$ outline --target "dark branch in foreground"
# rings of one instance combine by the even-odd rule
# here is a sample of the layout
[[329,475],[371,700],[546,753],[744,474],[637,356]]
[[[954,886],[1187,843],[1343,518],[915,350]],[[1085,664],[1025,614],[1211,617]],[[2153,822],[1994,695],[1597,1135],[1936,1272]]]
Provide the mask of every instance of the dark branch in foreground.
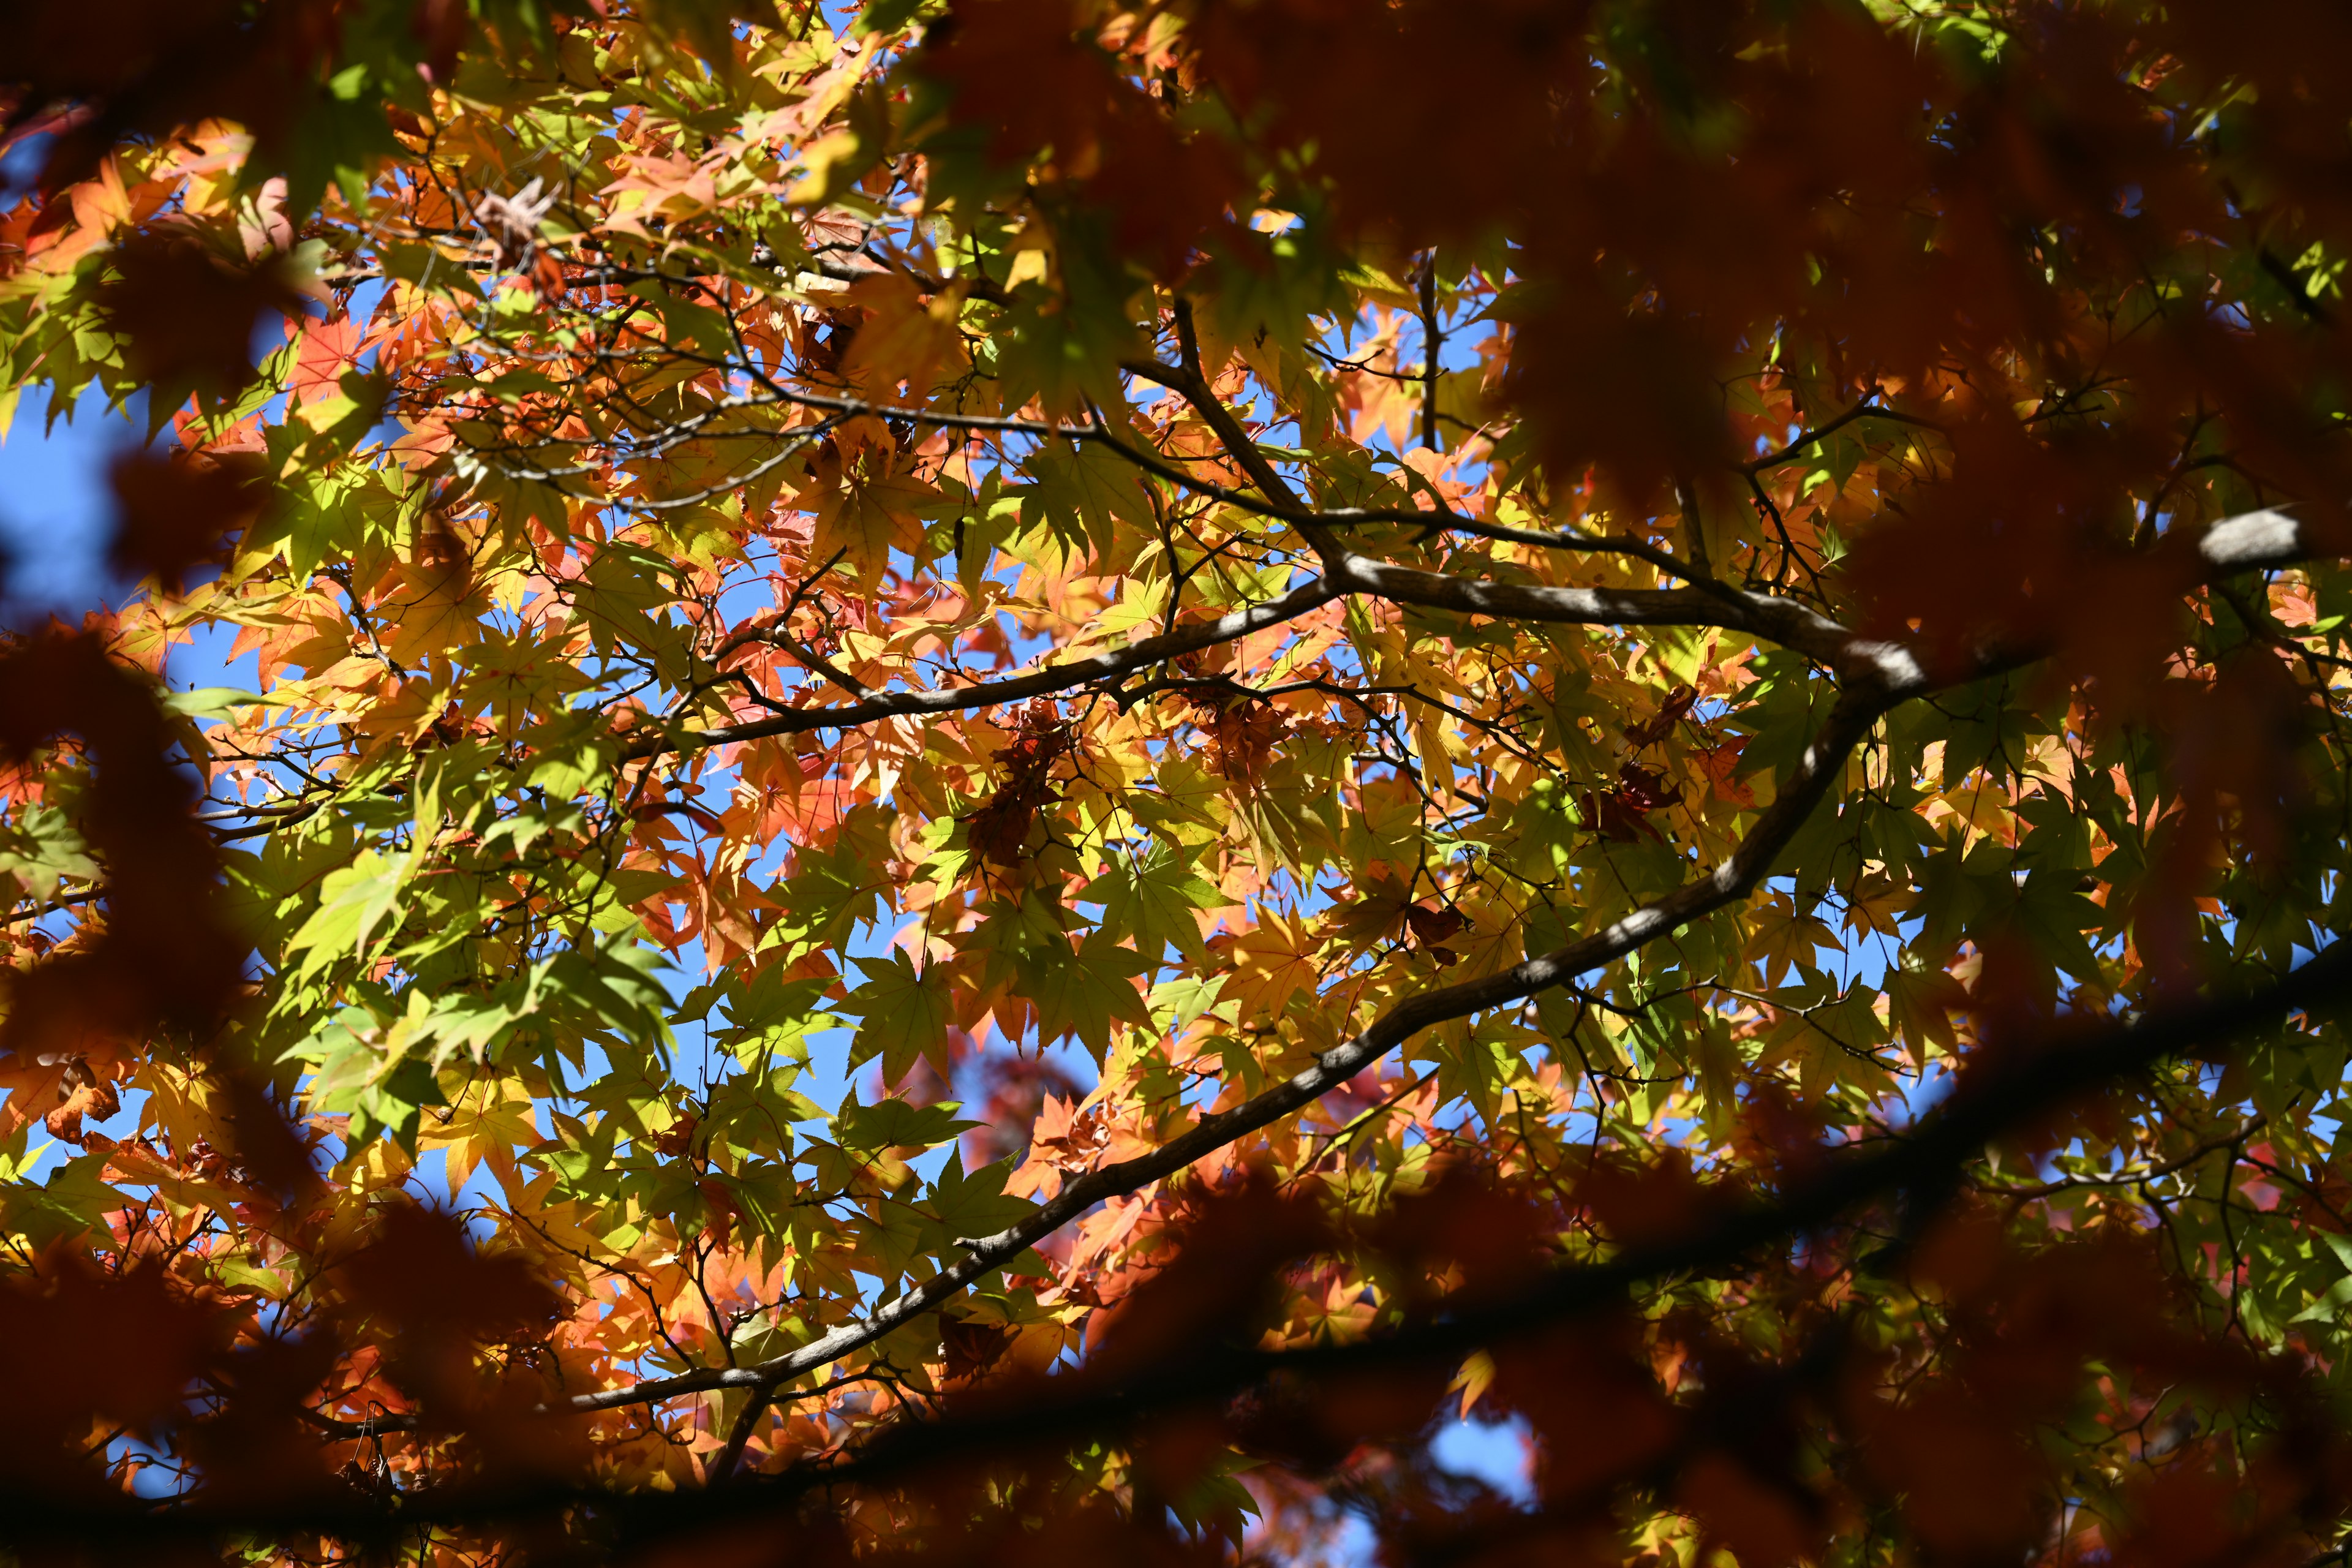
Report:
[[935,1422],[898,1427],[856,1458],[688,1492],[618,1493],[554,1484],[409,1493],[390,1506],[353,1494],[281,1506],[77,1501],[15,1495],[0,1513],[0,1539],[14,1544],[179,1542],[251,1531],[310,1531],[363,1539],[422,1526],[459,1527],[584,1507],[624,1534],[660,1533],[787,1509],[820,1489],[899,1482],[932,1466],[1124,1431],[1147,1415],[1217,1404],[1277,1376],[1318,1378],[1457,1362],[1464,1354],[1622,1302],[1636,1287],[1662,1279],[1721,1269],[1817,1230],[1867,1203],[1900,1194],[1932,1205],[1979,1148],[2032,1127],[2086,1097],[2183,1055],[2210,1059],[2249,1031],[2352,994],[2352,942],[2337,942],[2272,984],[2237,995],[2190,1002],[2139,1019],[2069,1029],[2062,1019],[2037,1046],[2014,1041],[1994,1060],[1972,1065],[1953,1097],[1903,1134],[1862,1151],[1831,1155],[1773,1198],[1725,1206],[1669,1241],[1629,1248],[1606,1262],[1561,1268],[1516,1294],[1453,1305],[1393,1332],[1348,1343],[1277,1352],[1210,1349],[1113,1379],[1084,1372],[1023,1388],[1024,1404],[992,1409],[983,1402]]
[[[1835,784],[1853,749],[1885,713],[1910,698],[2030,662],[2041,650],[1985,650],[1974,668],[1933,678],[1905,646],[1861,638],[1836,627],[1845,641],[1822,651],[1834,660],[1846,687],[1827,721],[1733,854],[1712,870],[1595,933],[1484,977],[1437,988],[1401,1003],[1305,1070],[1228,1110],[1210,1116],[1150,1154],[1073,1178],[1058,1196],[1003,1232],[970,1241],[966,1257],[862,1318],[852,1320],[789,1354],[751,1366],[705,1369],[572,1397],[551,1407],[572,1413],[609,1409],[731,1387],[768,1393],[867,1345],[934,1310],[1100,1203],[1167,1177],[1328,1094],[1424,1028],[1515,1003],[1573,980],[1749,894]],[[1068,688],[1294,617],[1336,597],[1331,577],[1360,569],[1345,554],[1325,574],[1275,601],[1105,654],[1055,664],[1030,674],[951,691],[889,696],[771,720],[706,733],[700,741],[733,740],[896,714],[980,706]],[[2290,563],[2308,544],[2301,525],[2280,512],[2263,511],[2228,520],[2208,530],[2199,543],[2200,563],[2213,574]],[[387,1417],[375,1430],[406,1426],[407,1417]]]

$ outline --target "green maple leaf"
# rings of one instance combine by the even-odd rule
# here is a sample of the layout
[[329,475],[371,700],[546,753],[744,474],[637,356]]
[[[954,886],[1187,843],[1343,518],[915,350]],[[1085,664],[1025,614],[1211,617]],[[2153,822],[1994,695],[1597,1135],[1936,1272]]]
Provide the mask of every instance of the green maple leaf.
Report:
[[64,1162],[40,1184],[23,1180],[0,1184],[0,1236],[22,1236],[34,1248],[103,1228],[105,1212],[121,1205],[124,1195],[105,1183],[101,1175],[107,1163],[103,1153],[90,1153]]
[[856,959],[867,979],[841,1006],[842,1011],[864,1019],[852,1043],[849,1064],[852,1070],[880,1056],[886,1082],[898,1082],[919,1058],[929,1058],[943,1077],[952,1070],[947,1035],[952,1020],[950,994],[943,973],[931,965],[918,973],[905,949],[895,949],[888,959]]
[[1024,510],[1040,513],[1057,537],[1074,550],[1083,542],[1101,561],[1115,555],[1118,521],[1124,519],[1148,527],[1150,515],[1132,468],[1105,459],[1087,447],[1048,443],[1034,453],[1024,466],[1037,481],[1025,496]]
[[1023,994],[1036,1007],[1040,1040],[1075,1035],[1100,1062],[1108,1056],[1113,1022],[1123,1020],[1143,1027],[1150,1027],[1150,1012],[1131,981],[1153,968],[1152,962],[1098,930],[1088,936],[1067,962],[1024,964]]
[[377,925],[394,911],[408,865],[372,849],[364,851],[352,863],[329,874],[322,884],[320,905],[288,943],[288,954],[307,952],[297,979],[308,979],[346,953],[364,950]]
[[944,1256],[958,1239],[994,1235],[1034,1211],[1035,1204],[1003,1194],[1013,1162],[1002,1161],[966,1173],[960,1151],[949,1157],[923,1204],[937,1215],[940,1234],[926,1237]]
[[1138,951],[1156,965],[1167,945],[1172,945],[1191,963],[1205,963],[1207,952],[1192,910],[1217,907],[1227,901],[1215,887],[1195,872],[1192,863],[1163,850],[1139,866],[1117,860],[1080,893],[1081,899],[1105,906],[1101,931],[1133,937]]

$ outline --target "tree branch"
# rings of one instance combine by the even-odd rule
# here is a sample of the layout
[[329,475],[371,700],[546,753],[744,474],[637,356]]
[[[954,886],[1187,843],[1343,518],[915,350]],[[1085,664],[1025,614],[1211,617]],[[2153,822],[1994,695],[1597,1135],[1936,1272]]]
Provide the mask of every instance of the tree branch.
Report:
[[[1102,1201],[1163,1179],[1300,1109],[1344,1083],[1424,1028],[1519,1001],[1602,966],[1684,925],[1747,897],[1833,787],[1852,750],[1885,712],[1909,698],[2030,661],[2040,650],[1987,650],[1970,670],[1937,681],[1905,649],[1848,636],[1830,660],[1847,683],[1827,721],[1732,854],[1714,869],[1591,935],[1483,978],[1442,986],[1398,1003],[1349,1040],[1318,1056],[1315,1065],[1231,1110],[1210,1116],[1149,1154],[1086,1173],[1014,1226],[971,1243],[967,1255],[864,1318],[846,1322],[797,1351],[751,1367],[707,1370],[574,1397],[556,1408],[581,1411],[610,1408],[723,1387],[770,1388],[846,1355],[927,1313]],[[894,701],[978,706],[974,692],[999,689],[995,701],[1060,688],[1045,682],[1058,671],[1139,667],[1168,653],[1145,654],[1155,644],[1183,651],[1224,638],[1208,633],[1238,618],[1259,617],[1248,630],[1301,614],[1340,592],[1327,575],[1270,604],[1136,645],[1128,650],[954,693],[912,694]],[[2277,512],[2260,512],[2218,523],[2200,540],[2200,559],[2217,571],[2283,563],[2307,543],[2301,527]],[[1349,557],[1331,575],[1374,570],[1405,572]],[[1415,573],[1463,591],[1502,592],[1505,585],[1471,584]],[[734,732],[782,733],[786,720],[739,726]],[[813,725],[856,710],[811,710]]]
[[1122,649],[1055,661],[1026,674],[944,690],[886,693],[851,703],[799,710],[788,714],[698,731],[660,731],[632,738],[623,755],[629,759],[832,727],[848,727],[888,718],[954,712],[1028,699],[1123,676],[1165,659],[1229,641],[1297,617],[1339,596],[1341,591],[1324,578],[1314,578],[1276,599],[1132,643]]
[[[1213,1348],[1123,1375],[1072,1374],[1016,1406],[983,1407],[945,1421],[897,1427],[856,1458],[684,1492],[616,1493],[559,1485],[401,1500],[399,1521],[459,1525],[582,1503],[601,1509],[625,1530],[657,1531],[735,1514],[774,1511],[821,1488],[889,1482],[944,1460],[1129,1426],[1141,1415],[1217,1402],[1273,1378],[1340,1375],[1452,1362],[1465,1354],[1622,1301],[1637,1287],[1664,1277],[1715,1271],[1827,1225],[1871,1200],[1895,1193],[1940,1194],[1977,1149],[2027,1128],[2101,1088],[2192,1052],[2206,1059],[2247,1031],[2352,994],[2352,942],[2338,942],[2269,985],[2239,995],[2199,1000],[2154,1015],[2052,1037],[1978,1068],[1954,1096],[1898,1139],[1831,1158],[1773,1199],[1725,1207],[1666,1241],[1629,1247],[1609,1261],[1560,1268],[1520,1292],[1480,1301],[1459,1301],[1377,1338],[1278,1351]],[[84,1505],[16,1500],[0,1516],[0,1537],[21,1543],[91,1537],[176,1540],[250,1528],[365,1532],[390,1522],[380,1505],[357,1496],[278,1508],[194,1503],[142,1510],[131,1499]],[[744,1376],[732,1373],[665,1381],[678,1393],[743,1384]],[[600,1409],[632,1401],[593,1394],[553,1407],[560,1410]],[[376,1421],[364,1430],[397,1430],[396,1417]]]
[[1589,936],[1486,977],[1443,986],[1399,1003],[1344,1044],[1320,1054],[1313,1066],[1224,1112],[1213,1114],[1150,1153],[1078,1175],[1054,1199],[1001,1233],[970,1241],[966,1256],[863,1318],[843,1324],[796,1351],[750,1367],[709,1369],[572,1397],[550,1407],[576,1412],[594,1411],[722,1388],[768,1389],[834,1362],[934,1310],[1097,1204],[1165,1178],[1297,1110],[1344,1083],[1425,1027],[1521,1000],[1622,957],[1655,938],[1741,899],[1754,888],[1842,773],[1847,753],[1885,711],[1910,691],[1860,685],[1842,697],[1826,724],[1733,854],[1713,871]]

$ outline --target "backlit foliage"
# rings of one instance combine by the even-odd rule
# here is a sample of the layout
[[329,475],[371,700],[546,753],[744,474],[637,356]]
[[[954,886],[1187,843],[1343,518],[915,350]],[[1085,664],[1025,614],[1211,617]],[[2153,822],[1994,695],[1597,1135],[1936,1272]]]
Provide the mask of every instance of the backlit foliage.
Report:
[[[2331,1146],[2345,1109],[2346,763],[2352,20],[2334,5],[1834,0],[876,0],[864,9],[711,0],[51,0],[0,19],[0,102],[20,181],[0,217],[0,400],[133,404],[161,438],[114,466],[113,567],[140,589],[69,627],[19,597],[1,666],[0,1545],[31,1561],[1314,1562],[1376,1549],[1396,1563],[2294,1563],[2330,1560],[2352,1493],[2352,1181]],[[1461,1412],[1526,1434],[1525,1496],[1445,1470],[1431,1439]]]

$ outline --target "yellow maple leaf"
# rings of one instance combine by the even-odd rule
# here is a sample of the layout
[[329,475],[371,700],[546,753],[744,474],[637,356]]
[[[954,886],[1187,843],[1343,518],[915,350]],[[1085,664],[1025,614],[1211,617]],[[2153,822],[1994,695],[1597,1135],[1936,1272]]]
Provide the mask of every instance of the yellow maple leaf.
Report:
[[1278,1017],[1291,997],[1300,990],[1313,991],[1319,979],[1319,967],[1315,955],[1319,943],[1301,921],[1276,913],[1248,931],[1228,939],[1234,967],[1225,977],[1222,995],[1238,1002],[1243,1018],[1267,1021]]
[[793,503],[814,512],[813,549],[818,560],[828,558],[836,551],[844,552],[860,584],[869,588],[879,580],[893,546],[911,552],[919,543],[921,526],[914,509],[935,496],[933,490],[910,475],[890,473],[868,474],[864,463],[839,476],[837,485],[820,492],[815,482]]

